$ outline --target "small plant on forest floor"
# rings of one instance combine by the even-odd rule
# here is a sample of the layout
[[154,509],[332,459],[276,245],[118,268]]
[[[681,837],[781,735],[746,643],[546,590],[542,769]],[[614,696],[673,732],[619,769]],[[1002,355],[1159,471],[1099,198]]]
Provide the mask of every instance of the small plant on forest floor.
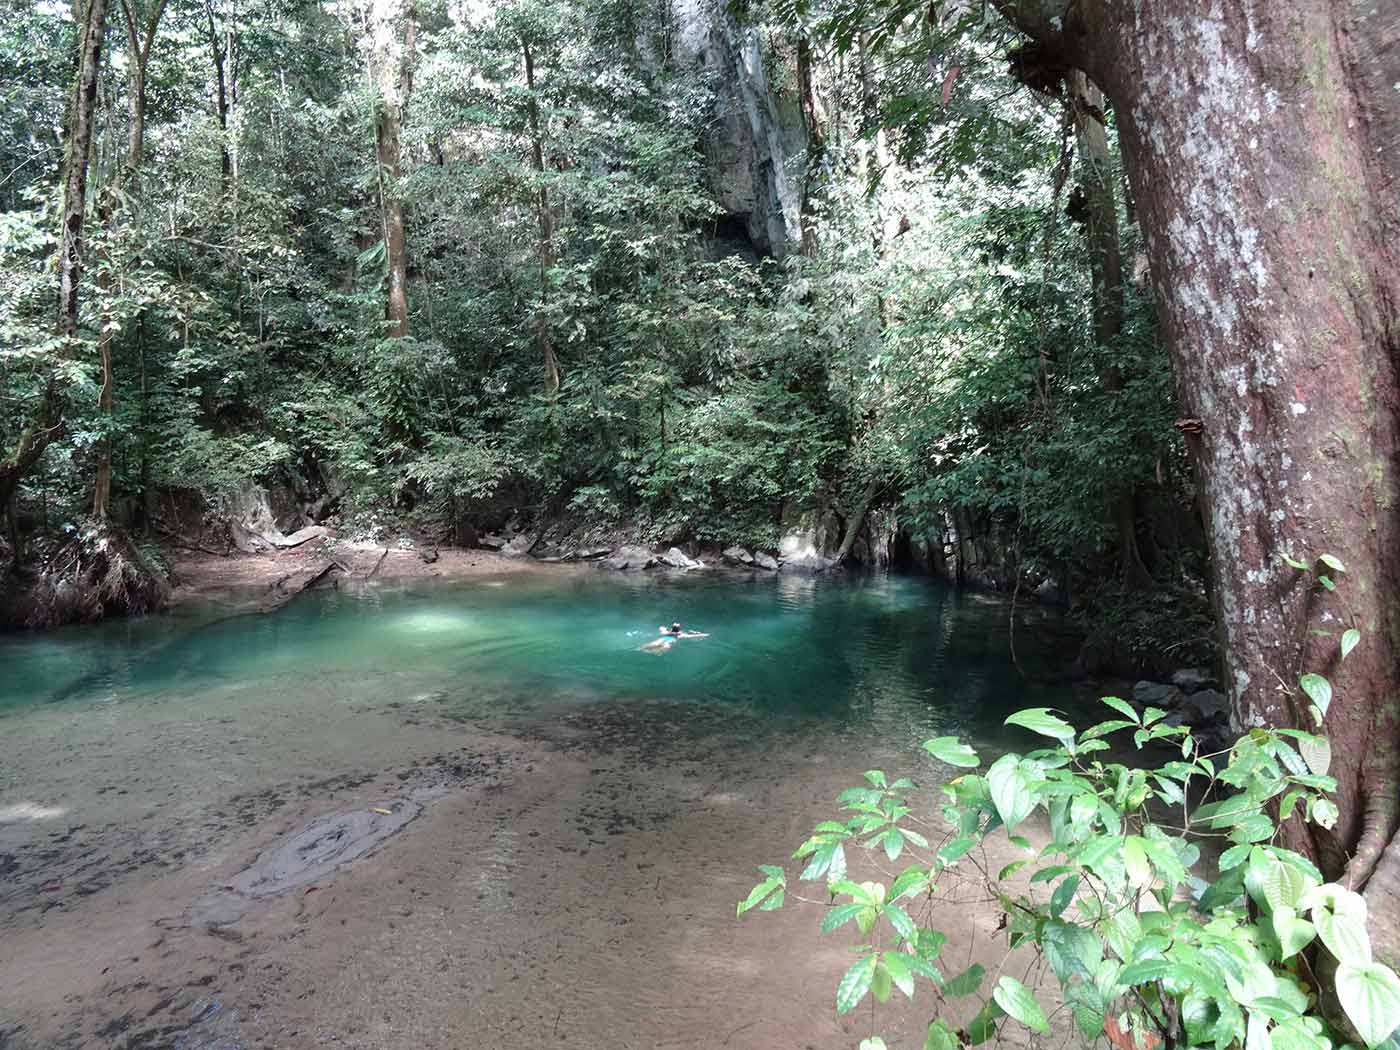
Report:
[[[920,818],[910,801],[915,784],[874,769],[838,798],[849,817],[820,823],[793,856],[806,862],[800,879],[826,882],[823,934],[854,923],[862,940],[836,991],[837,1013],[847,1014],[868,996],[886,1002],[896,989],[911,999],[922,983],[938,1004],[924,1043],[925,1050],[958,1050],[991,1041],[1008,1018],[1039,1035],[1049,1034],[1055,1014],[1063,1012],[1088,1042],[1105,1036],[1117,1050],[1214,1046],[1215,1050],[1328,1050],[1353,1038],[1375,1049],[1400,1028],[1400,978],[1372,957],[1363,897],[1326,879],[1306,857],[1276,844],[1283,822],[1296,817],[1330,828],[1337,819],[1329,740],[1320,732],[1333,691],[1325,677],[1307,673],[1298,682],[1307,714],[1318,731],[1253,728],[1225,752],[1204,753],[1185,727],[1166,725],[1166,712],[1105,697],[1115,716],[1081,732],[1047,708],[1020,710],[1005,721],[1055,742],[1048,748],[1000,757],[983,772],[970,772],[942,785],[944,823]],[[944,973],[946,934],[930,925],[937,901],[962,880],[971,880],[998,910],[1009,939],[1008,957],[994,974],[975,963],[955,974]],[[1152,742],[1179,747],[1180,757],[1151,768],[1104,761],[1109,736],[1130,733],[1137,750]],[[885,883],[848,879],[847,846],[914,861]],[[738,913],[782,907],[789,889],[783,868],[764,865],[764,878],[738,906]],[[976,751],[956,737],[939,737],[922,746],[939,761],[970,770],[982,767]],[[950,1001],[981,995],[975,1018],[960,1028],[941,1015]],[[1059,986],[1061,1005],[1050,1014],[1032,990],[1047,965]],[[994,872],[982,847],[999,831],[1018,857]],[[1221,847],[1213,882],[1194,876],[1202,841]],[[1019,831],[1037,810],[1048,816],[1049,841],[1039,847]],[[1019,977],[1006,971],[1011,950],[1029,949],[1033,959]],[[1360,639],[1351,628],[1340,639],[1343,659]],[[885,1041],[872,1033],[860,1050],[882,1050]],[[1341,564],[1325,555],[1321,562],[1336,574]],[[1341,1011],[1323,1016],[1327,999]]]

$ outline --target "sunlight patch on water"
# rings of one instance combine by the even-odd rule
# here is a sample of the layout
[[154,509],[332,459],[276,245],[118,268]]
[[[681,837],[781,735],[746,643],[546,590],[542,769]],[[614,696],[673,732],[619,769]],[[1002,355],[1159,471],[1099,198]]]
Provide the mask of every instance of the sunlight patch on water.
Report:
[[0,806],[0,824],[7,823],[15,823],[21,821],[34,821],[58,818],[69,812],[66,808],[45,806],[29,801],[23,801],[18,803],[6,806]]

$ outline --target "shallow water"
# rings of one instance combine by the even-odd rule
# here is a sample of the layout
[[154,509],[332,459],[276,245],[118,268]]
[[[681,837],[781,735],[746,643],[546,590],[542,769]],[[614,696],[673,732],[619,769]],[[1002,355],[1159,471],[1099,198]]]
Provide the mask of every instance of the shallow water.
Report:
[[[583,569],[553,575],[310,592],[275,614],[220,617],[217,609],[0,641],[0,935],[13,947],[0,962],[0,1046],[458,1046],[489,1031],[492,1046],[535,1046],[571,1037],[575,1045],[720,1045],[807,1045],[854,1030],[830,1017],[831,967],[797,940],[789,952],[773,931],[805,937],[803,924],[735,927],[732,909],[758,861],[782,858],[839,789],[872,765],[917,767],[916,743],[938,733],[961,733],[986,746],[1010,745],[1001,720],[1019,706],[1077,706],[1066,688],[1037,683],[1069,662],[1073,642],[1043,610],[1024,610],[1016,641],[1025,677],[1009,661],[1007,604],[916,579],[882,577],[835,580],[717,574],[617,576]],[[312,816],[410,790],[431,801],[423,818],[308,897],[257,906],[226,927],[206,922],[197,902]],[[672,619],[711,635],[654,655],[637,649]],[[193,992],[181,979],[198,961],[208,972]],[[780,966],[771,998],[752,977]]]

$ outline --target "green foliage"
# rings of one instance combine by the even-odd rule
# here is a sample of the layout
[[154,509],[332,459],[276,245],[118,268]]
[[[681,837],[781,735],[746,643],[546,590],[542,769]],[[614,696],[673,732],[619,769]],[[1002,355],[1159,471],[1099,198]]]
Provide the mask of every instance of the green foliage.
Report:
[[[825,882],[829,902],[820,928],[827,934],[855,920],[860,936],[859,957],[838,984],[836,1010],[845,1014],[870,995],[882,1002],[895,987],[911,999],[923,985],[939,1004],[979,993],[986,997],[980,1014],[960,1030],[935,1017],[924,1046],[942,1050],[979,1045],[1009,1019],[1041,1034],[1051,1030],[1046,1008],[1034,992],[1008,973],[998,974],[989,991],[981,964],[947,978],[941,969],[947,937],[917,917],[933,915],[939,894],[970,878],[999,908],[1009,950],[1029,949],[1047,964],[1081,1036],[1092,1041],[1107,1031],[1114,1045],[1328,1050],[1346,1041],[1318,1004],[1320,973],[1310,961],[1320,945],[1338,965],[1331,986],[1343,1015],[1367,1047],[1379,1047],[1400,1027],[1400,979],[1372,957],[1363,898],[1343,886],[1327,882],[1309,859],[1278,844],[1282,822],[1294,814],[1327,827],[1335,817],[1326,738],[1297,729],[1253,729],[1226,752],[1205,754],[1186,728],[1167,724],[1163,711],[1105,698],[1115,717],[1081,730],[1044,707],[1016,712],[1005,722],[1048,740],[1051,746],[1001,756],[981,773],[966,772],[941,786],[942,837],[929,841],[938,823],[919,811],[912,782],[873,770],[839,797],[845,817],[821,823],[793,856],[807,862],[800,878]],[[891,885],[852,881],[847,849],[877,850],[904,865]],[[738,911],[779,906],[786,873],[772,866]],[[981,767],[971,746],[944,736],[923,744],[934,758],[965,768]],[[1148,764],[1112,761],[1123,748],[1113,738],[1128,735],[1139,752],[1173,757]],[[1314,701],[1330,687],[1320,675],[1304,675],[1299,689]],[[1048,823],[1048,835],[1015,832],[1035,813]],[[998,854],[1014,858],[994,874],[984,859]],[[1195,873],[1207,865],[1216,872],[1209,880]]]

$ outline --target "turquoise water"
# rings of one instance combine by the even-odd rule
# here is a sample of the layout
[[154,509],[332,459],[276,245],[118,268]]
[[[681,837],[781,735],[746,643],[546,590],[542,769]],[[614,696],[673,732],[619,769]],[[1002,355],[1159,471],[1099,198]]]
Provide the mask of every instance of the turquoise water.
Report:
[[[879,723],[911,735],[937,728],[989,729],[1018,706],[1067,703],[1065,689],[1039,684],[1068,663],[1074,649],[1053,619],[1032,607],[1016,638],[1022,669],[1012,666],[1008,649],[1008,609],[1005,602],[958,592],[920,578],[885,577],[821,580],[708,574],[627,576],[580,572],[449,584],[385,584],[352,592],[327,590],[303,595],[276,613],[226,617],[170,616],[0,640],[0,716],[34,705],[93,701],[139,704],[217,694],[231,684],[291,688],[331,676],[393,691],[408,682],[433,688],[437,701],[463,716],[520,715],[565,705],[659,699],[774,716]],[[680,642],[663,654],[638,650],[672,619],[711,637]]]

